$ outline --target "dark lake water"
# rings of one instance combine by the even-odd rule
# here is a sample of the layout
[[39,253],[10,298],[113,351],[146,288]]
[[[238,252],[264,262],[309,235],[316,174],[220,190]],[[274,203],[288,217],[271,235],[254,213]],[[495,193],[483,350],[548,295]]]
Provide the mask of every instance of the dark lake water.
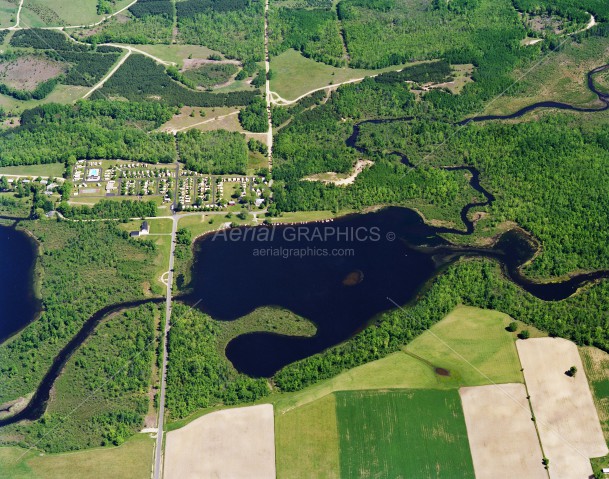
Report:
[[[198,241],[193,275],[195,292],[192,299],[201,299],[202,309],[213,317],[222,320],[234,320],[263,305],[281,306],[316,323],[318,327],[317,337],[304,339],[263,333],[244,335],[230,342],[226,354],[239,370],[257,376],[270,375],[285,364],[318,352],[349,337],[361,329],[378,313],[391,308],[390,297],[401,304],[406,303],[437,270],[431,255],[413,249],[402,241],[407,237],[410,242],[441,244],[441,240],[411,210],[391,208],[379,213],[348,217],[328,223],[316,223],[291,227],[265,228],[276,233],[272,241],[235,241],[219,236],[207,236]],[[305,257],[264,256],[255,254],[260,247],[268,254],[284,254],[288,251],[301,250],[310,254]],[[318,232],[328,238],[305,238]],[[323,248],[329,252],[330,256],[316,256]],[[341,249],[342,254],[332,255],[333,249]],[[359,234],[359,238],[346,238],[348,234]],[[336,236],[333,231],[339,231],[343,236]],[[302,238],[292,240],[299,233]],[[241,230],[251,232],[252,228]]]
[[33,289],[33,272],[36,259],[36,246],[34,241],[26,234],[11,227],[0,226],[0,343],[6,339],[33,320],[39,310],[39,302],[35,297]]
[[[347,339],[365,327],[380,313],[394,307],[388,298],[399,304],[405,304],[415,297],[420,288],[444,266],[465,255],[499,259],[507,276],[526,290],[544,300],[561,300],[571,295],[585,282],[607,276],[605,271],[596,276],[582,275],[563,282],[541,284],[530,281],[517,269],[534,254],[535,249],[524,233],[517,230],[507,232],[493,248],[452,247],[436,233],[445,231],[424,224],[415,212],[402,208],[387,208],[375,213],[348,216],[332,222],[270,228],[262,227],[233,229],[221,235],[210,235],[200,238],[195,245],[195,262],[193,266],[193,301],[200,301],[199,308],[218,320],[234,320],[261,306],[272,305],[286,308],[316,324],[319,330],[314,338],[293,337],[269,333],[250,333],[235,338],[227,346],[226,355],[238,370],[253,376],[270,376],[285,365],[324,350]],[[294,256],[294,251],[303,252],[305,257]],[[318,255],[326,249],[328,255]],[[332,254],[336,248],[342,253]]]

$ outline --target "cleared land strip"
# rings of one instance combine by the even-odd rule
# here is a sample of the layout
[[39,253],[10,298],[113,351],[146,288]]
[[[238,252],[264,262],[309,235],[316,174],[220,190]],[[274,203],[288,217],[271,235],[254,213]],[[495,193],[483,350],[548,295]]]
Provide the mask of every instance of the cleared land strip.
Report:
[[228,409],[214,412],[201,417],[182,428],[168,433],[166,440],[163,479],[270,479],[276,477],[275,462],[275,443],[273,407],[270,403],[256,406]]
[[[593,473],[589,458],[605,456],[609,451],[605,442],[596,410],[576,345],[569,341],[557,338],[538,338],[517,342],[517,347],[531,399],[544,452],[550,462],[549,469],[551,479],[580,479],[589,478]],[[565,374],[574,365],[579,371],[573,378]]]
[[509,479],[514,478],[547,479],[547,474],[542,464],[542,453],[534,424],[531,420],[526,390],[524,384],[503,384],[460,388],[460,394],[463,408],[476,479]]

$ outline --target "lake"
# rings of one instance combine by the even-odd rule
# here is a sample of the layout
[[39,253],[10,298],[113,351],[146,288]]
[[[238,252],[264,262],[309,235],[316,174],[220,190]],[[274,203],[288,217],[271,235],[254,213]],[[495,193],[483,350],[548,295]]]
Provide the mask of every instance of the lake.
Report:
[[[441,240],[411,210],[390,208],[380,213],[349,216],[332,222],[270,228],[240,228],[245,232],[268,230],[276,235],[267,242],[261,236],[234,241],[227,237],[210,235],[197,241],[193,275],[194,301],[201,299],[202,309],[216,319],[234,320],[261,306],[274,305],[286,308],[316,323],[319,331],[314,338],[296,338],[264,333],[247,334],[231,341],[227,349],[227,356],[240,371],[256,376],[269,376],[284,365],[320,351],[351,336],[361,329],[377,314],[392,307],[387,296],[401,304],[406,303],[437,270],[431,255],[411,249],[403,240],[407,237],[410,242],[440,244]],[[301,249],[306,257],[286,256]],[[328,256],[322,254],[327,249]]]
[[0,342],[5,340],[33,320],[39,311],[40,303],[35,297],[33,285],[33,275],[37,252],[36,244],[28,235],[11,227],[0,226]]
[[252,376],[269,377],[287,364],[320,352],[347,339],[363,329],[381,313],[394,307],[389,298],[399,304],[405,304],[415,298],[418,291],[444,266],[463,256],[487,257],[500,261],[507,277],[532,294],[546,301],[562,300],[575,293],[584,284],[607,276],[607,272],[578,275],[561,282],[539,283],[529,280],[518,268],[535,254],[535,248],[524,231],[510,230],[492,248],[454,247],[437,235],[446,229],[427,226],[414,211],[405,208],[389,207],[374,213],[348,216],[329,222],[271,227],[243,227],[201,237],[196,241],[191,302],[200,302],[198,307],[215,319],[228,321],[237,319],[262,306],[280,306],[317,324],[317,333],[312,339],[260,332],[241,335],[229,342],[225,354],[238,370]]

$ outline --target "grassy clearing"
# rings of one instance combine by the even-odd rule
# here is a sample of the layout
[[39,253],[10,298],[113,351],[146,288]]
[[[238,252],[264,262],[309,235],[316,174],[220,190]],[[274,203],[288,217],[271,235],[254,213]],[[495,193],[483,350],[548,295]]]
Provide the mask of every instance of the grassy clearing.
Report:
[[[172,220],[167,218],[157,218],[148,220],[151,235],[160,234],[170,234],[172,230]],[[137,230],[141,227],[142,221],[140,220],[135,220],[124,223],[121,223],[120,227],[126,231],[132,231]]]
[[376,70],[341,68],[333,67],[304,57],[297,51],[291,49],[271,59],[271,68],[273,75],[270,85],[272,90],[287,100],[292,100],[306,93],[311,90],[328,86],[350,80],[378,74],[384,72],[402,69],[405,65],[397,66]]
[[310,478],[313,473],[318,477],[332,479],[340,477],[339,462],[339,441],[336,417],[336,403],[334,395],[330,395],[300,408],[281,414],[276,415],[275,424],[276,458],[277,478],[301,479]]
[[[293,223],[317,221],[332,219],[339,216],[329,211],[304,211],[302,212],[290,212],[282,213],[281,217],[268,218],[271,222],[276,224],[289,223]],[[344,212],[344,211],[339,214],[343,215],[351,212]]]
[[17,7],[14,3],[11,3],[6,0],[0,0],[0,28],[4,28],[9,27],[14,25],[16,19]]
[[212,214],[214,213],[201,214],[191,215],[180,218],[179,223],[179,228],[185,227],[191,232],[193,239],[206,233],[220,229],[224,223],[231,223],[241,225],[253,225],[251,214],[246,220],[242,220],[233,214],[231,218],[226,218],[226,213]]
[[512,320],[509,316],[499,312],[463,306],[455,309],[445,318],[405,347],[406,352],[421,357],[433,366],[447,369],[450,373],[449,377],[437,377],[442,381],[455,386],[471,386],[495,383],[511,383],[523,381],[520,371],[520,364],[515,346],[515,333],[509,333],[504,329]]
[[[492,381],[499,383],[522,382],[520,365],[514,343],[516,333],[508,333],[504,328],[512,321],[510,317],[500,312],[460,306],[441,321],[406,346],[404,350],[355,368],[298,392],[279,396],[276,405],[278,411],[288,410],[308,403],[335,391],[395,388],[428,389],[446,389],[488,384]],[[450,376],[440,376],[434,371],[434,367],[441,367],[450,371]],[[533,338],[544,334],[527,326]],[[525,329],[520,322],[518,330]],[[413,353],[416,357],[410,355],[405,352]]]
[[543,101],[559,101],[583,107],[592,107],[597,106],[597,96],[588,90],[586,76],[587,72],[606,63],[609,53],[609,38],[599,38],[593,37],[580,44],[568,43],[559,53],[549,53],[538,66],[528,65],[514,72],[512,77],[519,80],[510,94],[502,96],[489,104],[483,114],[507,114],[518,110],[532,103]]
[[25,175],[35,177],[39,176],[44,177],[60,177],[63,175],[65,168],[64,164],[60,163],[54,163],[50,164],[28,165],[0,167],[0,176],[5,175]]
[[0,467],[3,477],[14,479],[77,479],[99,477],[111,477],[117,479],[149,479],[152,465],[152,457],[154,446],[154,440],[147,435],[140,434],[133,437],[122,445],[114,448],[93,449],[71,453],[40,455],[34,452],[15,447],[0,447]]
[[462,478],[475,478],[460,398],[457,390],[444,391],[436,390],[403,390],[399,391],[353,391],[336,393],[338,427],[340,442],[340,465],[341,477],[402,477],[433,478],[441,477]]

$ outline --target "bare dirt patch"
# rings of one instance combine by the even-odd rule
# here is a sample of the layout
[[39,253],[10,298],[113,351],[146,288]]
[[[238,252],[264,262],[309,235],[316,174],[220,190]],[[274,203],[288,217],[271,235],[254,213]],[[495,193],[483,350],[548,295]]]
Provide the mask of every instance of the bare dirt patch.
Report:
[[526,390],[523,384],[503,384],[461,388],[460,393],[476,478],[506,478],[548,479],[541,461],[543,457],[526,397]]
[[23,56],[7,62],[0,63],[0,82],[18,90],[32,91],[40,84],[57,76],[66,71],[67,65],[38,56]]
[[167,436],[165,451],[164,479],[203,479],[207,478],[222,479],[266,479],[275,477],[275,447],[273,406],[269,404],[231,409],[214,412],[197,419],[181,429],[169,432]]
[[[550,461],[549,470],[551,479],[589,478],[593,473],[589,458],[604,456],[609,452],[603,436],[597,413],[577,347],[574,343],[560,338],[538,338],[517,342],[517,347],[531,399],[532,405],[545,454]],[[564,373],[572,366],[577,367],[578,373],[572,378]]]

